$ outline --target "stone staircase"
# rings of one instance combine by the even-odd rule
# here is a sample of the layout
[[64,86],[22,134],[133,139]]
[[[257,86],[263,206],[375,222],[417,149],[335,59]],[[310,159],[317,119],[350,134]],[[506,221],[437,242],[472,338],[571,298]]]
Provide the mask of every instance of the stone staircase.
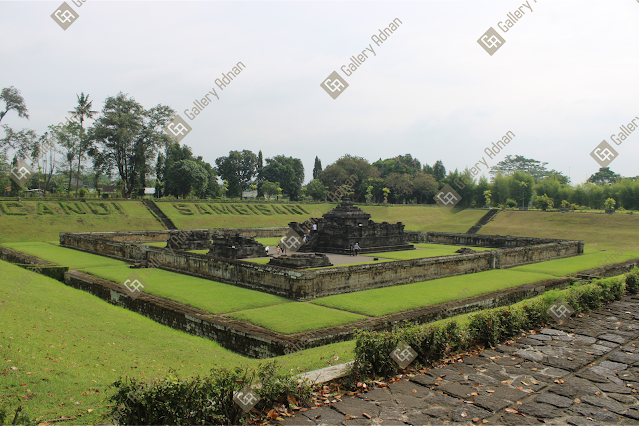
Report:
[[160,221],[165,228],[169,230],[176,230],[178,229],[174,224],[157,206],[152,200],[148,199],[144,199],[143,202],[147,209],[151,211],[158,221]]
[[477,223],[466,232],[466,234],[475,234],[497,214],[500,210],[498,209],[490,209]]

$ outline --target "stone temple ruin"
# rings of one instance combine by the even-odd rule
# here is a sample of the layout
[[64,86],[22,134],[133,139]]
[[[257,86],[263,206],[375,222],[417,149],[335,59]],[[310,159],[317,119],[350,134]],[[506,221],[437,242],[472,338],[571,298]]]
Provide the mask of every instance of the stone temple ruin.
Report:
[[319,253],[309,254],[298,254],[297,253],[290,255],[283,255],[272,258],[267,265],[277,266],[287,268],[300,269],[316,267],[320,267],[333,266],[328,257],[324,254]]
[[[408,244],[404,231],[404,225],[400,222],[393,224],[386,222],[376,223],[370,219],[371,215],[354,206],[350,198],[344,197],[340,205],[323,215],[321,219],[311,220],[318,225],[317,235],[311,234],[311,239],[298,249],[299,253],[310,252],[335,253],[342,254],[349,253],[350,244],[359,243],[361,253],[368,253],[407,250],[413,250],[415,246]],[[288,225],[297,232],[306,232],[298,222],[293,222]]]
[[239,234],[233,235],[214,235],[210,244],[210,249],[208,255],[232,259],[241,259],[248,258],[265,257],[265,246],[258,242],[252,237],[246,237]]

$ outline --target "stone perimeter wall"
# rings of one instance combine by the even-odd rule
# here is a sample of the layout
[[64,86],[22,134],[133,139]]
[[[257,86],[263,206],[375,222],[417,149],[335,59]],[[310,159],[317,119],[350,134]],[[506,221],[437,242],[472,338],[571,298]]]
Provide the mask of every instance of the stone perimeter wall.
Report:
[[144,262],[165,269],[271,293],[292,299],[303,300],[368,289],[416,282],[458,275],[505,268],[582,254],[584,245],[583,241],[575,241],[444,233],[429,232],[429,241],[449,244],[478,245],[488,247],[510,246],[499,250],[465,255],[417,259],[310,271],[302,271],[186,252],[106,239],[120,233],[60,233],[61,246],[138,263]]

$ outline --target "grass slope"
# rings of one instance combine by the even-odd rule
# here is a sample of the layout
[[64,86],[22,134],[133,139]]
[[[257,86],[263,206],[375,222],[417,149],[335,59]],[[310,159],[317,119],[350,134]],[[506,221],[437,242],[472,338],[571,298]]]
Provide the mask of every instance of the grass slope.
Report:
[[[107,395],[111,393],[110,384],[124,374],[144,379],[166,376],[171,368],[183,377],[205,374],[215,366],[255,365],[258,361],[238,355],[221,347],[215,342],[174,330],[128,310],[113,306],[85,292],[68,287],[59,282],[0,261],[0,355],[3,366],[0,376],[0,406],[13,413],[19,402],[29,417],[38,422],[55,418],[76,416],[75,420],[63,422],[67,424],[90,424],[105,423],[101,416],[107,412]],[[351,361],[354,342],[343,342],[318,348],[311,349],[276,358],[282,362],[282,368],[306,371],[324,367],[338,355],[340,362]],[[18,287],[15,283],[26,276],[30,281]]]
[[[451,210],[442,208],[435,206],[414,206],[402,205],[374,206],[358,205],[357,207],[370,214],[373,221],[381,223],[385,221],[391,223],[402,222],[405,226],[405,230],[418,231],[435,231],[437,227],[436,224],[457,216],[459,211],[455,209]],[[478,219],[477,219],[469,227],[460,232],[466,232]],[[452,231],[442,230],[441,232],[454,232]]]
[[[105,211],[95,204],[97,200],[86,204],[81,202],[79,210],[71,201],[64,206],[71,205],[71,209],[63,209],[59,202],[47,201],[30,201],[14,202],[18,204],[14,208],[10,202],[0,201],[5,206],[0,211],[0,222],[2,226],[2,232],[0,236],[0,243],[11,242],[53,241],[59,239],[59,232],[85,232],[139,230],[157,230],[164,229],[141,202],[137,201],[117,202],[118,203],[105,202],[109,210]],[[109,214],[95,214],[88,206],[92,206],[95,211]],[[13,213],[27,213],[24,215],[6,214],[6,210]],[[114,204],[122,207],[122,215],[117,209]],[[83,213],[76,213],[72,209]]]
[[480,229],[480,234],[493,234],[519,236],[532,236],[542,238],[575,239],[585,241],[587,248],[601,250],[622,250],[639,251],[639,215],[619,214],[576,213],[534,212],[507,212],[501,212],[491,221]]
[[142,278],[145,292],[180,302],[215,314],[249,309],[283,303],[290,303],[288,299],[254,290],[247,289],[223,283],[154,268],[132,270],[126,262],[45,243],[14,243],[5,245],[16,250],[39,257],[39,258],[88,273],[114,282],[123,283],[133,271]]
[[334,204],[305,204],[297,206],[292,204],[260,203],[222,203],[206,202],[200,203],[175,201],[177,202],[157,202],[156,204],[173,222],[180,229],[251,227],[286,227],[291,221],[302,222],[311,217],[319,217],[335,206]]
[[312,303],[371,316],[380,316],[430,305],[435,305],[449,301],[517,286],[538,281],[555,278],[549,275],[529,272],[518,272],[507,270],[493,270],[479,273],[457,276],[397,286],[374,289],[325,297],[314,300]]
[[225,316],[233,318],[248,321],[254,324],[279,332],[288,334],[342,325],[364,319],[364,316],[301,302],[290,303],[236,312]]
[[610,252],[597,252],[569,258],[560,259],[534,264],[520,266],[509,269],[512,271],[531,272],[553,275],[557,277],[561,277],[581,271],[595,268],[602,265],[622,262],[627,260],[639,258],[639,252],[626,251],[612,259]]

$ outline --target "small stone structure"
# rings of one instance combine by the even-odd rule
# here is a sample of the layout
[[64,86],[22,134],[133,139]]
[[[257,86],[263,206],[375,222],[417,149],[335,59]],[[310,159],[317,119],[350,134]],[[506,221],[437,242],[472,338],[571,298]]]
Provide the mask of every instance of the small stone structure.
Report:
[[462,254],[472,254],[477,252],[469,248],[463,247],[456,251],[455,252],[455,253]]
[[[370,219],[371,215],[354,206],[350,198],[344,197],[340,205],[325,214],[317,221],[318,229],[317,235],[312,235],[312,239],[297,251],[302,252],[347,253],[351,244],[359,243],[361,253],[368,253],[407,250],[413,250],[415,246],[408,244],[404,232],[404,225],[400,222],[393,224],[386,222],[376,223]],[[294,229],[297,223],[293,222],[289,225]]]
[[258,242],[252,237],[246,237],[236,233],[235,235],[215,235],[212,240],[208,254],[213,256],[234,259],[265,257],[265,248],[262,244]]
[[328,257],[324,254],[319,253],[309,254],[300,254],[296,253],[291,255],[283,255],[272,258],[268,264],[270,265],[297,269],[329,266],[333,266]]
[[201,230],[169,230],[169,238],[167,242],[167,248],[175,250],[183,250],[187,251],[192,250],[202,250],[210,248],[210,241],[213,233],[209,230]]

